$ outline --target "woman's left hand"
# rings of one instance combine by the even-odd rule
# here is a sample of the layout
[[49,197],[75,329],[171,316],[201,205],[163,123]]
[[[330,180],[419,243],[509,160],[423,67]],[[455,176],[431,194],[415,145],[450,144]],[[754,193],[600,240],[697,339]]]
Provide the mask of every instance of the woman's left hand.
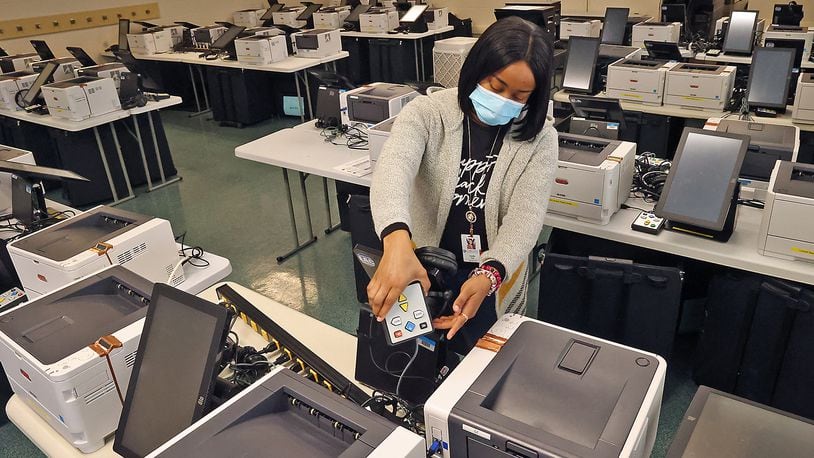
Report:
[[470,278],[462,285],[460,293],[453,303],[453,315],[449,316],[444,316],[434,319],[432,323],[434,328],[439,329],[448,329],[447,340],[452,339],[459,330],[464,326],[467,321],[475,316],[484,300],[487,296],[491,288],[491,282],[485,275],[478,275]]

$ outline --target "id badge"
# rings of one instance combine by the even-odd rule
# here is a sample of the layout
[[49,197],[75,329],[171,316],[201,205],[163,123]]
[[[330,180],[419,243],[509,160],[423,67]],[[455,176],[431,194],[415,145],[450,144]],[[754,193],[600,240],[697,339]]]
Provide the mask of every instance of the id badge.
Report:
[[477,263],[480,261],[481,245],[481,240],[479,235],[462,234],[461,237],[463,261],[469,263]]

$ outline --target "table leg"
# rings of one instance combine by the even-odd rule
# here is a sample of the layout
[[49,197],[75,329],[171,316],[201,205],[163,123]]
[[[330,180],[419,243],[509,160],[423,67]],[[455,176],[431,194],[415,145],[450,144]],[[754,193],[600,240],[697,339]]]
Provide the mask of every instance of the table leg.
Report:
[[339,224],[333,225],[332,219],[330,201],[329,195],[328,182],[327,178],[323,177],[322,179],[323,183],[324,199],[326,214],[328,223],[328,227],[324,230],[325,234],[329,234],[337,230],[340,226]]
[[[287,194],[289,215],[293,235],[295,242],[295,248],[288,252],[276,258],[277,262],[281,263],[293,256],[303,249],[316,242],[317,238],[311,229],[310,234],[310,239],[303,243],[300,243],[293,203],[292,193],[288,173],[288,169],[283,169],[282,171]],[[299,174],[303,191],[305,189],[304,182],[304,178],[302,173]],[[310,229],[310,215],[309,213],[308,218]],[[307,195],[304,194],[306,201],[307,203]]]
[[121,202],[131,199],[135,197],[129,177],[129,175],[126,164],[124,160],[121,148],[115,128],[114,123],[109,123],[120,165],[128,192],[128,194],[125,198],[118,201]]
[[424,51],[424,38],[419,40],[420,52],[421,72],[421,76],[420,81],[426,81],[426,69]]
[[420,76],[419,61],[419,56],[418,41],[420,40],[415,40],[413,42],[414,44],[415,62],[416,78],[419,82],[421,78]]
[[[207,105],[205,109],[202,109],[200,101],[200,97],[198,93],[197,84],[193,72],[191,63],[190,65],[187,65],[190,79],[197,108],[198,111],[190,114],[189,117],[196,117],[202,115],[211,111],[211,110],[208,106],[208,98],[207,101]],[[205,93],[205,88],[202,87],[203,92]]]
[[313,119],[312,105],[311,98],[309,81],[308,74],[308,70],[303,70],[304,79],[305,93],[306,91],[307,108],[309,116],[309,119]]
[[302,98],[300,87],[300,83],[299,79],[298,72],[295,72],[294,75],[296,89],[297,99],[300,110],[301,123],[306,121],[305,116],[305,111],[303,103]]
[[208,94],[206,88],[205,78],[204,77],[203,72],[200,66],[195,66],[199,76],[201,83],[202,92],[204,99],[205,104],[205,108],[207,111],[211,111],[211,107],[208,98]]
[[152,138],[156,159],[158,166],[161,180],[161,184],[154,186],[153,189],[157,189],[181,180],[181,176],[177,176],[167,181],[160,152],[156,133],[153,119],[152,118],[152,112],[148,112],[147,114]]
[[131,119],[132,118],[135,130],[136,138],[139,148],[147,182],[148,191],[152,191],[153,187],[151,179],[151,176],[148,165],[142,137],[137,116],[138,115],[132,115]]

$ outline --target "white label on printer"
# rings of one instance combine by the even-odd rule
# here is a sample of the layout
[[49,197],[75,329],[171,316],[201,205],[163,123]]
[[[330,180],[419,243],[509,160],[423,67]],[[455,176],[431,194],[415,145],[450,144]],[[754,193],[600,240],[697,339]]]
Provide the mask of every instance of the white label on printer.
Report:
[[468,425],[464,424],[462,426],[463,430],[476,435],[487,440],[491,440],[491,435],[488,433],[481,431],[478,429]]

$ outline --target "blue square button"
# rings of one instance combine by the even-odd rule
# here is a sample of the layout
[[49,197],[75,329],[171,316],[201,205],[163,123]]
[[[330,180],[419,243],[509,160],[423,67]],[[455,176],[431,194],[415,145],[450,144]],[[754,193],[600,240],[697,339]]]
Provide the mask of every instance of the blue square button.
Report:
[[415,329],[415,325],[412,321],[408,321],[405,325],[405,329],[409,332],[411,332]]

